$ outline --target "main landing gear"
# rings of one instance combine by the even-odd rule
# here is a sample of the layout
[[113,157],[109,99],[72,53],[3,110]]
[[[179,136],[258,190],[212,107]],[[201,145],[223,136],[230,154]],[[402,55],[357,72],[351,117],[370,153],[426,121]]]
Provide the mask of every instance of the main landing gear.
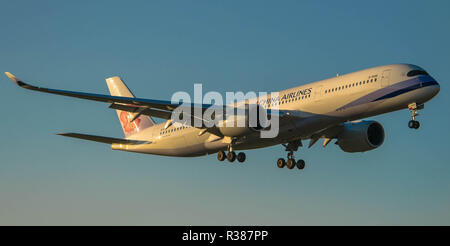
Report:
[[277,166],[282,169],[285,165],[288,169],[293,169],[296,165],[296,167],[301,170],[305,168],[305,161],[301,159],[296,162],[294,156],[293,152],[298,150],[298,147],[301,146],[301,140],[296,140],[298,141],[289,142],[287,145],[285,144],[282,145],[286,148],[286,151],[288,151],[287,157],[287,161],[286,162],[284,158],[279,158],[277,161]]
[[237,154],[233,151],[231,146],[228,147],[228,152],[226,155],[224,151],[222,151],[222,150],[217,153],[217,158],[219,161],[223,161],[226,159],[230,162],[234,162],[237,158],[237,161],[242,163],[243,162],[246,160],[246,156],[245,153],[241,152],[240,152]]
[[419,115],[418,112],[419,110],[424,108],[424,104],[418,105],[416,103],[412,103],[408,105],[408,109],[410,110],[412,114],[411,115],[411,119],[408,123],[408,127],[412,129],[417,129],[421,126],[420,125],[419,121],[416,121],[415,118]]

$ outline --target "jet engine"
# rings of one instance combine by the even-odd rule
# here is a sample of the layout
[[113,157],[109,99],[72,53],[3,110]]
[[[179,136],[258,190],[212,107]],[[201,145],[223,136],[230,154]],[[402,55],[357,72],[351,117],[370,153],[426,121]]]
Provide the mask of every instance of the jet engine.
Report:
[[225,118],[218,127],[218,129],[223,136],[236,137],[246,135],[252,132],[262,130],[267,123],[267,115],[266,110],[256,105],[247,105],[245,111],[239,114],[235,108],[234,114],[223,117]]
[[385,136],[384,129],[381,124],[375,121],[361,121],[359,122],[354,122],[345,124],[344,131],[338,135],[338,141],[337,143],[343,151],[352,153],[355,152],[363,152],[367,151],[372,150],[382,145],[384,141]]

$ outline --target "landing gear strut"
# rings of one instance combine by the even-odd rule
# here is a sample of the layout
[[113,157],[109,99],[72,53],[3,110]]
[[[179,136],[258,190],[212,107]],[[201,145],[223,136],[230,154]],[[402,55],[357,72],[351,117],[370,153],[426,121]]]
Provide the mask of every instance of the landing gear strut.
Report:
[[297,151],[299,146],[302,146],[301,140],[297,140],[295,141],[290,142],[287,144],[283,144],[283,145],[286,149],[284,150],[288,151],[287,157],[287,161],[284,160],[286,159],[280,158],[277,161],[277,166],[282,169],[285,165],[288,169],[292,169],[296,166],[298,167],[297,168],[301,170],[304,169],[305,165],[305,161],[301,159],[296,162],[294,156],[294,151]]
[[411,112],[411,119],[408,123],[408,127],[412,129],[417,129],[421,126],[420,125],[419,121],[416,121],[415,118],[419,115],[418,112],[419,110],[424,108],[424,104],[418,105],[416,103],[412,103],[408,105],[408,108]]

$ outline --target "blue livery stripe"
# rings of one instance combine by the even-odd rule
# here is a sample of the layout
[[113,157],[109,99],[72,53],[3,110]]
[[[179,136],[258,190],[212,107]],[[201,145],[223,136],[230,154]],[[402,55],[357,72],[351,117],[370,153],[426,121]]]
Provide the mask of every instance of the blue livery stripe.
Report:
[[376,101],[394,97],[420,88],[428,87],[427,86],[437,85],[439,84],[435,81],[430,81],[420,84],[416,84],[403,89],[401,89],[385,95],[373,101]]
[[337,111],[347,108],[356,106],[385,99],[391,98],[417,89],[422,88],[427,86],[438,85],[438,83],[430,76],[420,76],[415,78],[396,83],[392,85],[385,87],[370,93],[355,100],[337,109]]

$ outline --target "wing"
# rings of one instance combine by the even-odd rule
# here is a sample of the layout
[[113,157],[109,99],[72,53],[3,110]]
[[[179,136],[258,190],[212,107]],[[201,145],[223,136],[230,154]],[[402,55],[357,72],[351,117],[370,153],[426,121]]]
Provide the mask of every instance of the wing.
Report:
[[[203,111],[209,108],[218,108],[221,112],[225,112],[225,106],[219,105],[186,103],[182,106],[182,102],[176,103],[172,103],[171,101],[136,98],[113,96],[101,94],[79,92],[46,88],[31,85],[22,81],[9,72],[4,73],[16,84],[22,88],[35,91],[84,99],[108,103],[110,104],[110,108],[135,113],[137,113],[135,118],[137,118],[142,114],[170,120],[172,113],[178,106],[187,107],[187,112],[195,112],[194,108],[199,108]],[[286,117],[303,118],[307,117],[304,112],[284,110],[277,110],[275,115],[270,109],[267,113],[273,116]],[[190,113],[190,117],[195,118],[194,114]]]
[[[153,116],[168,119],[170,119],[171,113],[174,109],[181,105],[181,103],[172,103],[171,101],[136,98],[122,97],[99,94],[79,92],[63,90],[52,89],[34,86],[26,83],[22,81],[9,72],[4,73],[16,84],[21,87],[27,89],[47,93],[72,97],[90,100],[103,102],[111,104],[111,108]],[[214,105],[204,104],[187,104],[188,107],[199,107],[205,110]]]

